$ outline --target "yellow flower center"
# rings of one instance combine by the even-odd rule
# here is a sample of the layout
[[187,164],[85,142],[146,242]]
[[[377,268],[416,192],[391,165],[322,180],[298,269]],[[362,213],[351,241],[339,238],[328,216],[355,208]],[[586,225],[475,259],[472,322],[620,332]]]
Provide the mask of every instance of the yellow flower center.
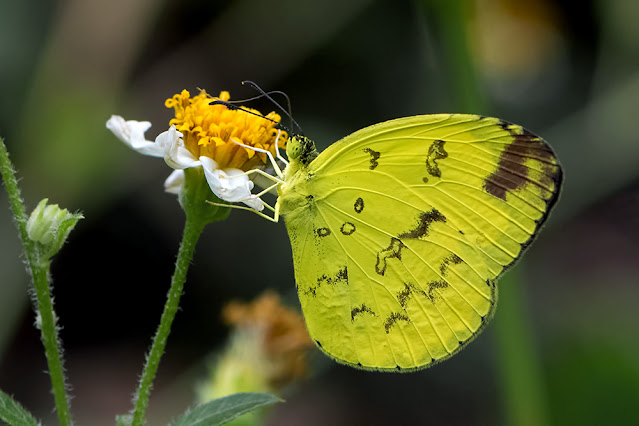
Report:
[[239,145],[233,141],[252,147],[268,151],[275,156],[275,142],[281,149],[286,147],[287,133],[274,128],[281,118],[275,111],[263,116],[258,110],[246,108],[232,110],[221,104],[211,105],[214,100],[228,101],[231,95],[224,90],[218,97],[212,97],[202,90],[199,95],[192,97],[186,89],[166,100],[165,107],[175,109],[175,117],[170,122],[183,136],[185,147],[197,158],[203,155],[214,160],[220,169],[231,168],[240,169],[246,171],[257,168],[263,168],[268,162],[266,154]]

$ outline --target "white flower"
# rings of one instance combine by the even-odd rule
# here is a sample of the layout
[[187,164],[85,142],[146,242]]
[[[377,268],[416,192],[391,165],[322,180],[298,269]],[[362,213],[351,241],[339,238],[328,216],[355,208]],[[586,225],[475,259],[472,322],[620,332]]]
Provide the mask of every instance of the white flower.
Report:
[[132,120],[125,121],[122,117],[114,115],[106,122],[106,127],[113,132],[115,136],[135,151],[148,156],[163,157],[165,161],[171,168],[175,169],[166,180],[164,185],[167,192],[179,194],[184,180],[184,168],[202,167],[208,184],[212,192],[220,199],[229,202],[241,202],[258,211],[264,210],[264,205],[261,199],[251,193],[254,184],[242,170],[231,168],[220,169],[214,160],[205,156],[195,157],[185,146],[182,133],[176,130],[174,124],[166,131],[157,136],[154,143],[145,139],[144,134],[151,126],[151,122],[145,121],[141,122]]
[[134,120],[126,121],[120,116],[113,115],[106,123],[106,127],[113,132],[116,137],[133,149],[145,155],[159,157],[163,156],[161,149],[158,145],[145,139],[144,134],[151,126],[151,122],[145,121],[139,122]]
[[258,211],[263,210],[264,206],[261,199],[251,193],[254,186],[253,182],[249,180],[245,173],[238,169],[219,169],[215,161],[207,157],[201,156],[199,159],[203,167],[206,179],[212,191],[221,199],[230,202],[242,202]]
[[164,182],[165,192],[172,193],[178,195],[180,192],[185,180],[184,171],[182,170],[174,170]]

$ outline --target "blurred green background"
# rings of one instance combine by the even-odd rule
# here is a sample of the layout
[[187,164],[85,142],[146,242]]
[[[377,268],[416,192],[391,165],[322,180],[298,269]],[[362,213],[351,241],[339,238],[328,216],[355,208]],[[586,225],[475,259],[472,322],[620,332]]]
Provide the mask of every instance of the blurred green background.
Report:
[[[321,148],[366,125],[402,116],[442,112],[465,112],[496,116],[522,125],[545,138],[554,147],[565,169],[565,189],[544,231],[512,273],[500,283],[501,302],[492,325],[462,353],[433,368],[407,375],[365,373],[340,366],[315,353],[311,378],[284,393],[287,401],[270,412],[269,425],[485,424],[638,424],[639,382],[639,176],[639,2],[631,0],[534,1],[496,0],[458,1],[306,0],[117,0],[1,1],[0,6],[0,130],[18,170],[22,191],[29,211],[43,198],[86,215],[53,263],[54,294],[78,424],[111,425],[116,414],[127,412],[146,351],[159,320],[183,224],[183,215],[174,196],[163,192],[162,182],[171,171],[163,162],[131,152],[104,128],[110,114],[153,122],[148,139],[167,129],[171,114],[163,101],[182,90],[230,91],[234,100],[256,94],[239,82],[252,79],[266,90],[283,90],[291,97],[294,117]],[[207,357],[223,345],[228,331],[219,318],[220,308],[232,298],[251,299],[267,288],[277,289],[290,304],[297,307],[289,243],[284,227],[238,210],[225,223],[208,227],[199,243],[177,320],[151,397],[150,424],[163,424],[192,404],[194,385]],[[4,191],[0,197],[0,386],[48,424],[55,423],[45,361],[26,291],[28,280]],[[273,106],[256,101],[253,106],[269,112]]]

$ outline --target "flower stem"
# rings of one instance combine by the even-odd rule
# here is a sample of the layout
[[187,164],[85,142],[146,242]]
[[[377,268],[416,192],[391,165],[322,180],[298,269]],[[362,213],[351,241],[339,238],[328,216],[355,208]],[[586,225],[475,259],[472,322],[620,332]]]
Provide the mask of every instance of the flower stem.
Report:
[[499,306],[495,321],[495,333],[499,356],[500,374],[505,413],[505,423],[510,425],[525,426],[549,424],[549,419],[547,415],[547,406],[544,396],[544,390],[542,368],[534,338],[525,308],[523,285],[521,275],[522,267],[526,266],[520,264],[517,268],[511,270],[499,280]]
[[9,198],[11,207],[25,250],[29,269],[31,273],[35,290],[35,306],[40,318],[41,339],[45,348],[45,353],[48,365],[59,423],[62,426],[66,426],[72,424],[65,384],[65,380],[54,312],[49,283],[49,260],[40,254],[34,241],[29,238],[26,227],[28,218],[20,194],[14,169],[3,141],[0,138],[0,169]]
[[[495,320],[497,347],[501,360],[499,371],[503,392],[502,397],[507,424],[522,426],[541,424],[548,424],[547,412],[543,389],[541,367],[532,331],[528,324],[522,287],[525,280],[521,273],[523,262],[519,262],[518,267],[499,279],[499,303]],[[488,114],[490,108],[480,89],[478,76],[468,43],[469,37],[467,33],[469,19],[472,15],[473,2],[439,0],[435,1],[419,0],[424,7],[432,7],[439,25],[447,65],[457,106],[462,112]]]
[[28,236],[26,226],[28,219],[24,205],[22,201],[13,165],[10,160],[9,155],[4,144],[4,140],[0,139],[0,171],[2,175],[5,187],[8,194],[11,209],[18,228],[23,245],[27,253],[27,256],[31,266],[31,260],[35,255],[35,244]]
[[178,309],[189,265],[193,257],[195,246],[206,223],[200,220],[193,220],[188,213],[182,240],[179,250],[174,273],[161,319],[144,367],[142,375],[135,398],[135,403],[132,426],[142,426],[145,422],[145,415],[152,386],[160,361],[164,351],[174,318]]
[[438,36],[437,38],[444,66],[445,73],[448,78],[455,109],[463,113],[472,113],[485,112],[489,107],[480,87],[478,74],[469,44],[468,21],[473,15],[473,2],[465,0],[419,0],[427,19],[435,18],[433,22]]
[[58,337],[56,322],[50,290],[48,277],[50,264],[48,260],[41,260],[37,266],[32,267],[33,281],[35,289],[36,302],[40,321],[41,339],[45,348],[45,353],[47,360],[59,422],[61,426],[71,425],[72,424],[66,392],[65,379]]

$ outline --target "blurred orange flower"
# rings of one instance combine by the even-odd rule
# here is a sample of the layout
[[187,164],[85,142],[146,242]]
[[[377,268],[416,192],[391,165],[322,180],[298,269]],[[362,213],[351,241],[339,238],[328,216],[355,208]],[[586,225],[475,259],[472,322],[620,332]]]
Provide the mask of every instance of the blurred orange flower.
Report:
[[262,339],[262,346],[270,362],[269,383],[275,388],[280,388],[295,380],[303,378],[307,375],[307,349],[313,346],[302,316],[295,311],[281,304],[279,295],[271,291],[267,291],[251,303],[231,302],[224,309],[222,314],[226,323],[240,329],[249,329],[258,331]]
[[225,322],[233,328],[229,342],[211,367],[210,378],[198,387],[199,402],[204,402],[237,392],[267,392],[276,393],[287,385],[307,377],[308,373],[308,349],[314,346],[307,332],[303,317],[294,310],[282,305],[279,295],[269,290],[250,303],[230,302],[223,310],[222,316]]

